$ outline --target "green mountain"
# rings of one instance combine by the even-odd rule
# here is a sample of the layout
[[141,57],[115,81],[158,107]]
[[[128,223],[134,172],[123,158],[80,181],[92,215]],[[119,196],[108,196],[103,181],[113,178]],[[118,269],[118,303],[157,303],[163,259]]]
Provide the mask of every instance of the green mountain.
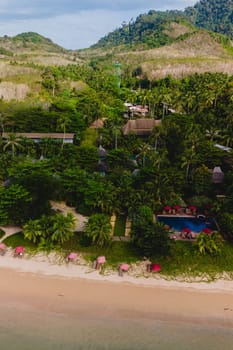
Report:
[[123,23],[121,27],[108,34],[99,40],[92,48],[107,48],[117,46],[121,46],[140,49],[138,48],[146,49],[160,47],[166,45],[171,44],[178,40],[182,40],[185,38],[198,28],[203,28],[208,30],[226,35],[232,39],[233,39],[233,0],[202,0],[192,7],[188,7],[183,11],[164,11],[166,12],[151,10],[146,14],[142,14],[137,17],[135,21],[132,20],[128,23]]
[[135,47],[145,49],[159,47],[165,45],[170,44],[180,38],[182,38],[195,30],[195,29],[184,17],[180,11],[176,11],[159,12],[152,10],[146,14],[142,14],[137,17],[135,21],[131,20],[128,24],[124,22],[121,27],[108,34],[97,42],[92,48],[99,48],[103,47],[107,48],[115,46],[120,46],[124,45],[131,48]]
[[46,38],[39,34],[32,32],[27,32],[15,36],[13,37],[5,36],[0,38],[0,46],[3,50],[7,50],[9,54],[11,52],[15,54],[30,51],[40,51],[58,53],[62,53],[66,51],[65,49],[58,45],[54,43],[50,39]]
[[188,7],[184,12],[185,16],[195,25],[199,27],[204,28],[216,32],[224,34],[228,36],[233,40],[233,0],[201,0],[196,4],[192,7]]

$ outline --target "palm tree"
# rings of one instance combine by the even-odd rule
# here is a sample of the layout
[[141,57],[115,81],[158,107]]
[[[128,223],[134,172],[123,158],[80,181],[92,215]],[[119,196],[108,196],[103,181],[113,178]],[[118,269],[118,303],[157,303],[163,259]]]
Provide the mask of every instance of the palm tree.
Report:
[[65,138],[66,134],[66,130],[67,126],[71,123],[71,120],[69,116],[64,114],[60,116],[57,122],[58,126],[57,124],[58,129],[62,129],[63,131],[63,135],[62,148],[63,150]]
[[62,244],[73,236],[74,232],[75,222],[72,213],[67,213],[66,217],[62,214],[57,214],[55,215],[52,227],[52,231],[51,240],[59,244]]
[[23,226],[23,230],[24,238],[25,238],[33,242],[34,243],[38,243],[45,234],[45,233],[41,226],[40,220],[30,220]]
[[85,231],[86,235],[91,239],[92,243],[97,245],[98,246],[102,247],[110,244],[112,240],[112,226],[111,226],[109,217],[103,214],[94,214],[89,217],[88,223],[86,224]]
[[143,157],[142,158],[142,165],[144,168],[145,164],[146,158],[148,154],[151,150],[151,146],[149,144],[145,143],[144,143],[140,146],[139,151],[139,156]]
[[9,133],[7,140],[6,139],[5,144],[3,148],[4,152],[7,148],[11,148],[12,153],[12,157],[14,158],[16,150],[18,149],[16,148],[23,148],[23,146],[18,142],[20,141],[18,137],[13,133],[11,133],[10,135]]

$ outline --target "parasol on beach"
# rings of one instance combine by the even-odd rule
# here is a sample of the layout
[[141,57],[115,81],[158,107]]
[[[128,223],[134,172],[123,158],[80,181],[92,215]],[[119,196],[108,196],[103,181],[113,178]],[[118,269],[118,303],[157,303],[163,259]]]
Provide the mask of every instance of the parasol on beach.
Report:
[[17,246],[15,249],[15,255],[23,255],[24,251],[24,247],[22,246]]
[[152,264],[151,267],[151,272],[160,272],[161,270],[161,266],[158,264]]
[[78,256],[78,254],[74,252],[71,252],[68,256],[68,258],[67,256],[68,261],[76,261]]
[[128,271],[129,269],[129,265],[125,263],[121,263],[123,264],[120,264],[120,269],[123,271]]
[[106,262],[106,260],[105,256],[99,256],[97,259],[97,263],[100,264],[102,264]]
[[0,243],[0,249],[1,251],[6,249],[6,245],[4,243]]
[[2,257],[5,253],[6,249],[6,245],[4,243],[0,243],[0,255],[2,255]]

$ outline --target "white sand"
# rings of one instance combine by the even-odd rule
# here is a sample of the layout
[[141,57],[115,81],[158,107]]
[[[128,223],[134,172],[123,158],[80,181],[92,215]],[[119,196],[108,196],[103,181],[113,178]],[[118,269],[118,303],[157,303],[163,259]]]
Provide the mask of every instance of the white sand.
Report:
[[220,280],[212,283],[183,283],[175,281],[166,281],[158,275],[149,278],[141,277],[136,278],[128,275],[120,277],[116,271],[108,275],[103,275],[89,266],[64,263],[64,259],[60,259],[54,254],[49,255],[39,254],[33,257],[14,258],[9,248],[5,256],[0,256],[0,277],[1,281],[0,294],[0,304],[2,315],[5,309],[6,314],[12,309],[12,305],[23,310],[30,310],[34,312],[50,312],[78,317],[89,315],[96,317],[101,313],[102,317],[137,319],[155,319],[192,322],[229,327],[233,327],[233,281]]
[[71,263],[66,264],[64,258],[54,253],[47,254],[39,253],[33,256],[26,255],[22,258],[17,258],[13,257],[13,251],[9,247],[4,256],[0,256],[0,267],[15,270],[19,272],[26,272],[45,275],[58,276],[65,278],[81,279],[85,279],[99,281],[105,281],[119,283],[127,283],[135,285],[139,285],[155,287],[172,288],[185,288],[199,290],[226,292],[233,293],[233,281],[229,280],[219,280],[211,282],[180,282],[176,280],[164,280],[160,274],[145,274],[145,278],[144,276],[131,273],[125,273],[123,277],[118,276],[118,271],[107,271],[103,274],[98,270],[93,269],[92,266],[85,263],[81,257],[79,262]]

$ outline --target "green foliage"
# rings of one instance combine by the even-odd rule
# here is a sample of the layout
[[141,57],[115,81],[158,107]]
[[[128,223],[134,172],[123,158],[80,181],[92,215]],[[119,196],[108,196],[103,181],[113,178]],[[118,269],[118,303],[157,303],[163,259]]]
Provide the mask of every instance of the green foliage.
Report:
[[232,8],[233,4],[232,0],[201,0],[194,5],[194,7],[190,7],[185,10],[186,15],[195,25],[217,32],[228,35],[233,39],[233,33]]
[[97,145],[98,133],[96,129],[93,129],[89,128],[85,130],[82,137],[81,146],[88,147],[93,147]]
[[85,235],[91,239],[92,243],[93,244],[100,247],[109,246],[112,241],[112,227],[110,223],[110,219],[109,216],[102,214],[94,214],[89,217],[89,218],[85,228]]
[[147,14],[142,14],[137,17],[135,21],[132,20],[128,23],[123,23],[121,28],[115,30],[104,37],[98,41],[98,43],[92,46],[94,48],[107,47],[123,45],[134,47],[135,45],[140,46],[144,48],[148,48],[159,47],[171,43],[175,40],[169,34],[168,28],[169,26],[168,24],[173,21],[178,23],[182,21],[184,25],[188,25],[184,23],[184,17],[182,16],[182,12],[176,11],[170,11],[162,12],[150,10]]
[[114,229],[114,236],[118,236],[119,237],[121,236],[125,236],[126,217],[121,215],[117,215],[116,218]]
[[32,242],[37,244],[41,248],[45,247],[60,246],[71,238],[74,233],[74,220],[73,215],[69,212],[66,217],[62,214],[58,213],[52,216],[43,216],[39,219],[35,220],[29,220],[23,227],[23,233],[25,238]]
[[196,244],[201,255],[202,254],[208,254],[212,255],[221,254],[222,248],[223,247],[222,236],[216,231],[215,231],[210,234],[202,233],[199,234]]
[[170,240],[168,236],[168,232],[164,228],[164,226],[159,223],[155,223],[151,221],[139,221],[137,220],[133,222],[131,233],[133,243],[138,249],[141,254],[150,257],[164,256],[169,255],[170,249]]
[[0,186],[0,222],[2,225],[15,223],[16,224],[20,224],[24,222],[28,219],[29,215],[29,210],[31,205],[32,199],[28,191],[22,186],[18,184],[12,184],[8,187]]
[[29,214],[31,218],[35,218],[40,217],[43,213],[48,213],[50,209],[50,205],[49,200],[54,198],[55,194],[59,189],[59,179],[52,175],[51,170],[47,169],[47,162],[35,162],[26,161],[13,166],[9,171],[12,181],[17,184],[24,187],[27,190],[31,197],[31,204]]
[[218,219],[219,223],[219,224],[224,235],[225,236],[229,239],[232,240],[233,238],[233,213],[221,212]]

